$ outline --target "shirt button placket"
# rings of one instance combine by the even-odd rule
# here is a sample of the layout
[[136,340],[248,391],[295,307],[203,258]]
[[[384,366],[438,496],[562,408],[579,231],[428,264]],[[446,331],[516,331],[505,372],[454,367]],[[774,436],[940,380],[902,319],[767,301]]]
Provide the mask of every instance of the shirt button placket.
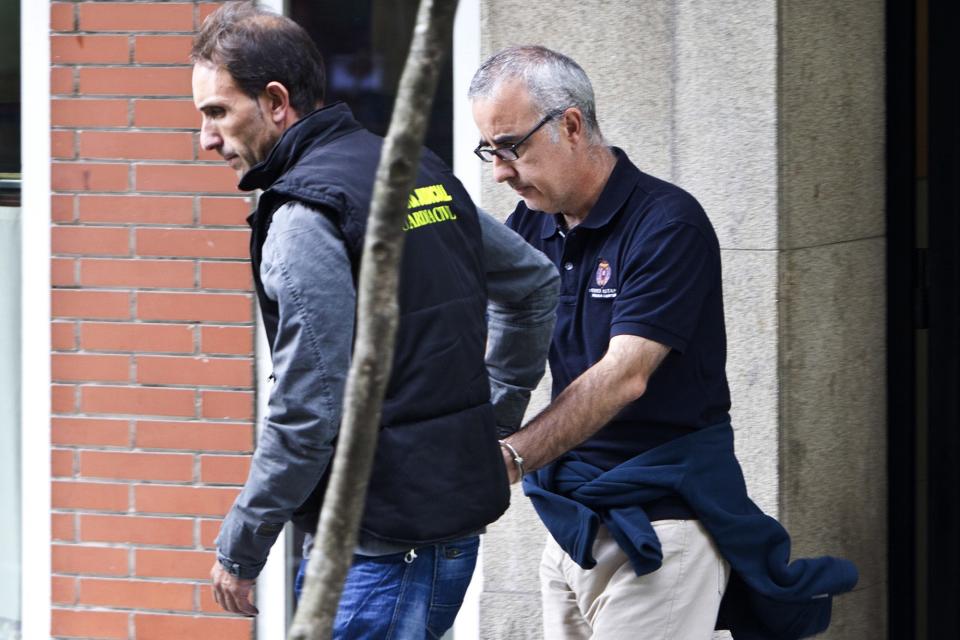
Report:
[[574,231],[570,231],[564,238],[564,248],[561,262],[562,270],[561,274],[562,286],[562,293],[569,295],[575,293],[577,286],[577,278],[576,274],[575,263],[571,256],[576,253],[577,247],[577,238],[574,234]]

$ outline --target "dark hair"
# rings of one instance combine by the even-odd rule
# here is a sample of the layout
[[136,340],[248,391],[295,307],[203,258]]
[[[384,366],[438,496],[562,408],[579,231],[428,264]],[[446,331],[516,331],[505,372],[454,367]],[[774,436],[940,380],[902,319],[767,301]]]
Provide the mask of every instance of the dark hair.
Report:
[[193,63],[208,63],[226,70],[240,89],[250,97],[257,98],[269,82],[276,81],[284,85],[289,92],[291,105],[302,117],[324,103],[325,77],[323,59],[315,44],[303,28],[290,19],[260,8],[251,0],[244,0],[226,3],[206,18],[193,43],[190,58]]

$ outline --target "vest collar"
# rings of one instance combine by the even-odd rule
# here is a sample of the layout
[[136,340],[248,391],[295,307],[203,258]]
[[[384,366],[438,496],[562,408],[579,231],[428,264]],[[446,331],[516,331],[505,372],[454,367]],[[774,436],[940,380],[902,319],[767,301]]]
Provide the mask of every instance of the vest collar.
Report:
[[244,174],[238,185],[240,190],[249,191],[257,189],[266,190],[297,162],[308,149],[317,144],[323,144],[362,128],[360,124],[355,120],[351,111],[345,103],[337,102],[316,110],[297,121],[284,132],[267,157]]

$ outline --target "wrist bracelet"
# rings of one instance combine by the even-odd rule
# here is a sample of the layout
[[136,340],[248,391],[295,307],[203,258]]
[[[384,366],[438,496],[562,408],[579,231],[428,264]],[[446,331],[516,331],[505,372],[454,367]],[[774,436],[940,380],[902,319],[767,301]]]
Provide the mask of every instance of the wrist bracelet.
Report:
[[504,440],[499,440],[500,447],[507,449],[512,456],[513,461],[517,468],[519,475],[519,479],[522,479],[525,474],[523,463],[524,463],[524,459],[520,456],[515,448],[509,443]]

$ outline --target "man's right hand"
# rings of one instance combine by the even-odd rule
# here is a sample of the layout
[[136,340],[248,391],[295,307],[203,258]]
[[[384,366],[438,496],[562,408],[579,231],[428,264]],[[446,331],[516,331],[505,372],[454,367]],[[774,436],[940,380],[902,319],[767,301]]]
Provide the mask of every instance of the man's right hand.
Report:
[[215,561],[210,573],[212,582],[214,600],[227,612],[251,616],[259,614],[258,610],[252,603],[250,597],[255,581],[251,579],[243,579],[231,574],[221,565],[219,561]]

